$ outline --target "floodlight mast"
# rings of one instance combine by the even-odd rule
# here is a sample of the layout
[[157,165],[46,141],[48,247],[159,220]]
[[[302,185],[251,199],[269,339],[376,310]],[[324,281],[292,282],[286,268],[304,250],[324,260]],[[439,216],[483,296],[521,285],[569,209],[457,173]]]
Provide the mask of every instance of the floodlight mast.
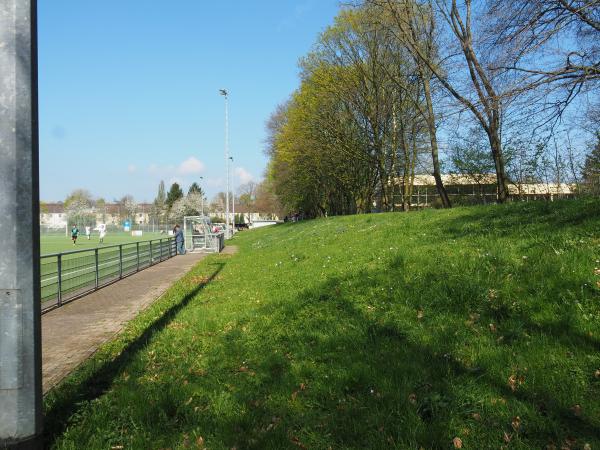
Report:
[[[201,201],[201,214],[203,217],[204,213],[204,193],[201,186],[200,185]],[[202,179],[205,177],[201,176],[199,178],[200,180],[204,180]]]
[[225,104],[225,152],[226,174],[226,233],[226,237],[230,237],[229,212],[229,144],[228,115],[228,93],[226,89],[219,89],[220,95],[224,96]]
[[[236,227],[235,218],[236,220],[235,213],[235,193],[234,182],[233,177],[231,182],[232,192],[232,207],[233,225],[232,229],[234,235],[236,231]],[[234,160],[232,156],[228,157],[233,164]]]

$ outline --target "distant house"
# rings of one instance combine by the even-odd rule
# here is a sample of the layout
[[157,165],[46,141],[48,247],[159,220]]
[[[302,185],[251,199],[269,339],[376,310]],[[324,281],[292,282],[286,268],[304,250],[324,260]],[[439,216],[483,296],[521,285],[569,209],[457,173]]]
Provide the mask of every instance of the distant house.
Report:
[[[40,225],[48,229],[64,229],[67,225],[67,215],[63,203],[47,203],[42,206],[40,214]],[[126,218],[127,214],[124,210],[122,205],[118,204],[110,204],[108,203],[100,207],[94,207],[90,208],[89,212],[94,215],[96,223],[104,223],[108,225],[120,226]],[[150,223],[150,215],[152,204],[140,203],[136,212],[131,218],[134,223],[140,225],[146,225]]]
[[[492,203],[496,201],[497,195],[495,174],[442,174],[442,181],[451,200],[460,203]],[[518,183],[508,182],[509,195],[515,199],[529,200],[546,199],[551,201],[557,198],[563,198],[572,197],[576,192],[576,185],[569,183]],[[427,207],[439,200],[434,177],[430,175],[414,175],[413,188],[410,204],[414,207]],[[399,189],[403,188],[402,178],[397,178],[396,182]],[[397,198],[395,203],[399,203]]]
[[[258,212],[252,209],[242,205],[235,205],[235,216],[243,216],[244,220],[244,223],[252,223],[256,221],[269,220],[279,220],[278,214],[274,213],[270,213]],[[210,212],[210,217],[218,217],[225,221],[225,212]],[[230,214],[233,215],[233,209],[230,205]]]
[[40,219],[40,225],[46,228],[51,229],[58,229],[63,230],[67,225],[67,219],[66,215],[64,211],[64,205],[61,203],[46,203],[41,206]]

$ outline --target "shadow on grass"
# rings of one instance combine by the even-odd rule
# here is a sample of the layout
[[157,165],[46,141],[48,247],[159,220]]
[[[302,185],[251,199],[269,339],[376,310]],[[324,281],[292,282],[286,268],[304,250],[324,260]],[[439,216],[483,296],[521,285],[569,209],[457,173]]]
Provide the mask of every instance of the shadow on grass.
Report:
[[542,228],[555,230],[583,226],[588,222],[593,225],[600,215],[600,203],[595,199],[582,199],[577,201],[569,200],[558,200],[554,202],[539,201],[527,202],[515,202],[511,205],[500,206],[496,205],[487,206],[483,215],[481,207],[466,209],[466,213],[459,215],[452,219],[444,221],[443,230],[447,237],[457,238],[481,234],[485,235],[492,230],[496,233],[508,235],[521,234],[523,228],[531,229]]
[[[247,364],[253,376],[237,373],[227,379],[227,383],[236,386],[230,395],[243,413],[235,415],[208,414],[203,426],[222,439],[223,444],[240,448],[425,448],[449,448],[453,436],[461,435],[474,448],[506,445],[505,439],[527,448],[542,448],[551,444],[559,445],[574,436],[581,442],[598,442],[600,438],[595,400],[578,397],[579,391],[569,384],[570,358],[564,354],[564,347],[591,357],[597,349],[597,341],[585,337],[566,322],[555,326],[540,325],[531,321],[526,311],[498,311],[495,307],[480,311],[482,326],[474,331],[463,325],[477,304],[451,300],[437,317],[428,317],[428,299],[417,299],[418,304],[410,304],[403,298],[384,292],[357,300],[355,294],[370,292],[382,273],[364,271],[354,277],[330,279],[291,298],[266,307],[260,313],[270,320],[256,331],[260,335],[249,342],[238,329],[227,331],[220,341],[220,352]],[[550,356],[558,358],[566,375],[564,385],[555,383],[550,366],[545,374],[539,367],[525,373],[507,366],[518,352],[526,365],[529,350],[537,361]],[[467,273],[459,279],[434,281],[438,286],[405,286],[409,292],[466,291],[476,292],[482,287]],[[496,348],[496,353],[473,362],[464,358],[470,345]],[[511,386],[507,380],[511,370],[525,374],[523,385]],[[572,404],[582,403],[591,416],[572,412]],[[489,339],[488,320],[497,323],[498,334]],[[416,312],[420,305],[425,305],[425,317],[417,321]],[[531,348],[525,344],[527,334],[534,335]],[[506,342],[494,342],[500,334],[507,334]],[[512,424],[517,415],[523,423],[515,429]],[[213,369],[220,373],[233,371],[224,367]],[[387,266],[388,275],[394,276],[394,268]],[[529,385],[536,377],[538,381],[535,387]],[[208,384],[203,389],[216,389]]]
[[98,367],[94,360],[95,356],[69,377],[75,377],[74,381],[68,378],[48,393],[47,398],[51,405],[45,413],[44,422],[44,441],[46,449],[51,447],[55,439],[63,433],[67,427],[69,418],[76,415],[81,405],[101,396],[111,385],[113,381],[127,364],[135,357],[136,353],[145,347],[152,337],[166,327],[178,313],[182,309],[220,273],[225,263],[213,263],[209,265],[216,267],[210,276],[206,278],[189,292],[179,301],[171,306],[158,317],[147,325],[143,332],[125,345],[120,351],[117,357],[108,361],[103,361]]
[[[101,404],[68,439],[81,445],[93,433],[98,449],[112,446],[169,448],[186,447],[185,441],[203,435],[209,448],[265,449],[300,448],[399,448],[451,448],[453,436],[461,436],[467,448],[544,448],[576,439],[578,449],[587,441],[595,448],[600,441],[600,380],[592,379],[597,362],[598,340],[586,334],[576,319],[576,303],[559,301],[570,292],[578,292],[582,283],[577,274],[564,274],[546,283],[542,294],[528,292],[527,273],[512,286],[505,275],[518,273],[510,259],[479,260],[456,267],[434,261],[415,276],[411,276],[412,267],[400,254],[372,269],[318,282],[303,280],[306,290],[281,293],[278,301],[272,297],[266,306],[258,307],[244,299],[222,299],[214,308],[232,303],[227,319],[211,318],[215,327],[203,335],[181,335],[170,358],[159,366],[160,383],[144,383],[144,369],[128,371],[132,381],[111,397],[112,411]],[[98,397],[131,359],[131,355],[78,389],[63,405],[72,409],[64,413],[55,405],[59,422],[50,438],[54,439],[64,428],[64,421],[77,410],[76,402]],[[204,314],[205,309],[187,313],[188,329],[197,329],[194,314]],[[555,323],[535,319],[533,312],[546,311],[545,317],[559,318]],[[99,377],[102,389],[91,395],[86,390],[94,388]],[[124,416],[110,417],[110,425],[103,422],[119,408]],[[148,335],[162,329],[174,312]],[[190,366],[190,353],[194,363],[202,362],[201,370]],[[553,218],[535,219],[551,226]],[[118,430],[117,437],[107,437],[110,430]],[[129,351],[133,353],[145,344],[145,340]],[[188,303],[190,295],[175,312]],[[572,410],[579,403],[582,411]]]

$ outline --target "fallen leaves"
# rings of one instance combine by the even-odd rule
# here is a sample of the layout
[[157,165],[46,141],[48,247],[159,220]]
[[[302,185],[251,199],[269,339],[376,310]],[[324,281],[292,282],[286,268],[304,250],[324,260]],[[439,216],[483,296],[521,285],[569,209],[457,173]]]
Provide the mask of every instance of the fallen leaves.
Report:
[[519,386],[523,385],[525,381],[525,377],[521,375],[519,376],[518,376],[514,374],[508,378],[508,384],[512,391],[515,392]]
[[291,395],[291,399],[294,400],[295,400],[299,392],[302,391],[306,390],[307,386],[305,383],[300,383],[299,388],[299,389],[293,391]]
[[453,440],[453,444],[454,448],[455,448],[459,449],[463,447],[463,443],[461,439],[462,438],[456,437]]
[[512,419],[511,424],[511,425],[514,431],[518,431],[521,425],[521,420],[519,416],[516,416]]
[[416,405],[417,401],[417,397],[415,393],[411,393],[408,397],[408,401],[413,405]]
[[570,408],[573,413],[576,417],[580,417],[581,415],[582,409],[580,404],[575,404]]
[[420,310],[417,310],[417,319],[421,320],[424,316],[424,311],[422,309],[418,309]]

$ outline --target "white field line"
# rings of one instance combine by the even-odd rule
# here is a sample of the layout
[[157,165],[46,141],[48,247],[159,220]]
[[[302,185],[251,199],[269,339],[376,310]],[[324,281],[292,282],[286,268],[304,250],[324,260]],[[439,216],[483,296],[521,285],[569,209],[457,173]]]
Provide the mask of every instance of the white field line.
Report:
[[[68,271],[63,271],[63,280],[67,276],[81,272],[94,273],[95,271],[95,264],[94,266]],[[43,283],[49,283],[54,280],[58,279],[58,275],[46,278],[42,278],[41,282],[42,286],[40,287],[47,287],[48,285],[44,286]],[[112,261],[106,262],[98,265],[99,271],[101,267],[108,265],[118,265],[118,258],[116,262]],[[132,257],[127,258],[123,258],[123,262],[128,261],[133,259],[137,259],[137,254]],[[142,260],[139,261],[142,262]]]

